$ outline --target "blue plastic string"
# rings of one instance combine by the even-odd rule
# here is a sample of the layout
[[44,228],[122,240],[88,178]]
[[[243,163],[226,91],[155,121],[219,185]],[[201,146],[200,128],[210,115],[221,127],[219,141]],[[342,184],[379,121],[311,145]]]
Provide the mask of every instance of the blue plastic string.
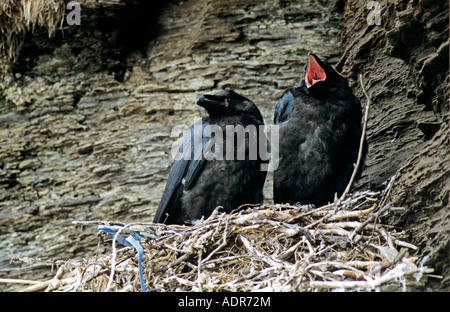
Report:
[[134,231],[130,229],[130,235],[125,239],[123,236],[119,235],[116,236],[116,230],[123,229],[123,227],[119,226],[112,226],[98,225],[98,229],[106,232],[108,236],[112,237],[114,239],[123,245],[129,247],[134,247],[138,253],[138,265],[141,288],[142,292],[146,292],[145,283],[142,270],[142,265],[143,249],[139,242],[143,240],[140,235]]

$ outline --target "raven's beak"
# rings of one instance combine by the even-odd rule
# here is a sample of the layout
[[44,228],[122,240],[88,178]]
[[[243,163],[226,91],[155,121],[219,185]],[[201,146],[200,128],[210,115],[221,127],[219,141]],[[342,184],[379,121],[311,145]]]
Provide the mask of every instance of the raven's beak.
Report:
[[228,107],[228,103],[221,97],[213,95],[204,95],[198,98],[196,103],[200,106],[204,107],[205,109],[209,109],[218,108],[222,106]]
[[309,88],[316,83],[320,81],[325,81],[327,77],[325,72],[324,70],[319,63],[317,59],[319,59],[314,54],[310,53],[308,53],[308,58],[306,71],[305,76],[306,86]]

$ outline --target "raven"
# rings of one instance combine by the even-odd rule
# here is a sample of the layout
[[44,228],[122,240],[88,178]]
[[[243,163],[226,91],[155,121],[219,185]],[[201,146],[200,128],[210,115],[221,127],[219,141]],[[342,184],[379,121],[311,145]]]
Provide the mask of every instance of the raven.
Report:
[[274,173],[274,203],[303,204],[312,204],[317,207],[333,201],[336,194],[342,194],[351,177],[358,153],[361,131],[361,105],[350,89],[346,79],[336,72],[330,64],[322,61],[313,53],[308,53],[304,76],[298,86],[287,89],[279,99],[275,109],[274,118],[274,123],[279,125],[279,164]]
[[194,124],[184,136],[168,177],[167,183],[154,218],[154,223],[179,224],[191,224],[196,220],[209,217],[219,205],[227,213],[243,204],[257,204],[262,202],[263,197],[262,190],[267,172],[261,169],[261,165],[268,162],[260,157],[259,148],[259,141],[264,140],[267,145],[267,139],[262,128],[264,124],[263,118],[259,110],[253,102],[231,90],[222,90],[213,95],[204,95],[197,99],[197,104],[205,108],[209,116]]

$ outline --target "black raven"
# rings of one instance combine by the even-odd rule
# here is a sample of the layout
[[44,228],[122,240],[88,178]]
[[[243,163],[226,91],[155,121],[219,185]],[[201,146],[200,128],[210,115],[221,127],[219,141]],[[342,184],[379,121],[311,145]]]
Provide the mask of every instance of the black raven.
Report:
[[274,202],[279,203],[323,205],[334,200],[335,194],[341,195],[350,179],[357,157],[361,133],[361,106],[359,101],[353,94],[349,87],[346,79],[337,73],[329,63],[323,62],[314,54],[308,52],[308,57],[304,77],[298,86],[290,88],[283,93],[276,106],[274,116],[274,123],[279,125],[279,164],[274,173]]
[[267,139],[262,128],[264,124],[263,118],[259,110],[253,102],[231,90],[223,90],[213,95],[202,95],[196,103],[206,109],[209,116],[194,124],[185,135],[169,174],[165,189],[154,219],[154,223],[179,224],[191,224],[196,220],[209,217],[218,206],[222,206],[224,212],[229,212],[242,204],[256,204],[261,202],[263,198],[262,191],[267,172],[261,169],[261,165],[268,162],[260,157],[259,148],[259,141],[263,140],[267,145]]

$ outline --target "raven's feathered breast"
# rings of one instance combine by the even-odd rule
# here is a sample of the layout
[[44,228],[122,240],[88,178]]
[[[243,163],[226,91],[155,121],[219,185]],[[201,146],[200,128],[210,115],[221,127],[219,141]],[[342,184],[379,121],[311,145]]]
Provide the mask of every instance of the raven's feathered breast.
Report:
[[359,101],[346,89],[329,89],[326,93],[316,96],[307,93],[301,88],[290,88],[280,99],[276,108],[274,121],[279,121],[280,131],[280,143],[279,150],[280,160],[278,169],[274,172],[274,202],[279,203],[296,203],[320,205],[334,200],[334,193],[341,193],[345,187],[351,175],[359,144],[361,112]]

